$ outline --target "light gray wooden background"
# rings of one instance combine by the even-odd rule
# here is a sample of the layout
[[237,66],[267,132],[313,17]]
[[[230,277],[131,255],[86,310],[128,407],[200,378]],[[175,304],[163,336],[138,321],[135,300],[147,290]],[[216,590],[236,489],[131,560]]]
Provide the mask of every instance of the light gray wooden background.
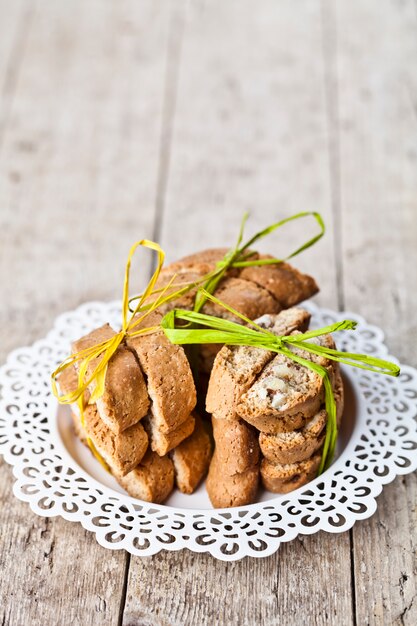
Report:
[[[117,2],[106,0],[0,0],[0,361],[13,348],[39,338],[48,330],[57,314],[89,299],[112,299],[119,296],[126,253],[133,240],[145,236],[158,239],[172,258],[204,246],[232,244],[242,211],[252,209],[251,230],[299,210],[321,210],[328,225],[327,238],[297,260],[297,265],[312,272],[321,285],[318,303],[359,312],[385,330],[392,353],[416,367],[417,315],[417,4],[411,0],[214,0],[200,1],[136,0]],[[271,558],[226,564],[187,551],[140,559],[103,549],[88,532],[61,519],[41,519],[12,496],[12,470],[0,460],[0,623],[4,625],[88,625],[313,624],[416,624],[417,476],[400,479],[385,489],[374,517],[342,535],[317,534],[286,544]],[[278,255],[296,240],[278,236],[263,248]],[[142,277],[149,272],[149,259],[143,258]]]

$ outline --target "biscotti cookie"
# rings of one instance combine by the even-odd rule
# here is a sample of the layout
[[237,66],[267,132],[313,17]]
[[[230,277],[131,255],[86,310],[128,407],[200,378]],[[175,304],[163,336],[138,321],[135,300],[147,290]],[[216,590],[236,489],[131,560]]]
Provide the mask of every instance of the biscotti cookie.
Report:
[[[182,271],[175,275],[169,271],[162,270],[155,287],[155,291],[166,289],[163,294],[158,292],[149,296],[148,302],[153,302],[159,297],[165,297],[180,290],[183,286],[187,286],[200,280],[204,274],[193,271]],[[196,287],[179,296],[173,301],[169,301],[159,306],[158,311],[163,314],[171,310],[175,305],[175,308],[191,310],[194,305],[195,298],[197,291]],[[171,283],[171,286],[167,286]]]
[[[310,297],[317,293],[318,287],[313,278],[302,273],[286,262],[281,262],[276,264],[238,268],[229,268],[225,278],[236,277],[252,283],[268,291],[281,308],[289,308]],[[224,249],[210,249],[193,254],[168,265],[164,271],[172,275],[177,272],[190,271],[196,271],[205,274],[214,270],[218,262],[222,261],[228,250]],[[247,251],[250,256],[250,260],[265,259],[271,259],[271,255],[261,255],[254,251]]]
[[302,462],[290,464],[276,464],[272,463],[266,459],[262,459],[260,471],[262,482],[265,488],[274,493],[288,493],[306,484],[316,476],[321,460],[321,452],[318,452],[310,458]]
[[[240,278],[230,277],[222,280],[215,292],[217,298],[246,317],[252,320],[264,314],[275,314],[280,312],[282,308],[279,304],[268,291],[252,282]],[[239,323],[243,323],[241,319],[233,314],[223,307],[209,300],[203,306],[203,312],[207,314],[226,319]]]
[[197,267],[199,272],[204,275],[207,274],[215,269],[217,263],[223,259],[228,252],[228,248],[210,248],[207,250],[202,250],[181,258],[166,266],[163,271],[173,274],[186,271],[195,270]]
[[217,508],[223,508],[247,505],[255,501],[259,480],[259,466],[255,466],[241,473],[230,476],[224,473],[222,465],[218,460],[215,451],[211,461],[206,484],[207,491],[212,505]]
[[263,456],[272,463],[289,464],[303,461],[311,457],[323,444],[325,436],[325,428],[327,420],[327,414],[325,409],[321,409],[304,427],[298,430],[275,434],[269,434],[261,432],[259,436],[259,443]]
[[[264,457],[273,463],[289,464],[303,461],[309,458],[318,450],[322,447],[325,438],[327,418],[327,413],[323,404],[322,409],[300,429],[287,432],[282,432],[275,434],[268,434],[262,431],[259,436],[259,444]],[[340,426],[343,410],[343,398],[344,394],[343,383],[337,363],[333,387],[334,398],[336,405],[336,417],[338,426]]]
[[[196,404],[196,392],[193,378],[189,363],[182,347],[170,343],[162,331],[157,333],[132,337],[127,340],[128,345],[136,354],[147,380],[147,388],[151,401],[151,411],[156,429],[164,433],[169,433],[176,429],[188,419]],[[133,330],[158,325],[162,317],[160,313],[154,312]]]
[[[243,393],[250,387],[264,367],[273,357],[275,353],[259,348],[244,346],[224,346],[216,357],[210,378],[206,400],[206,410],[217,417],[224,419],[238,419],[237,406]],[[308,326],[311,314],[301,309],[294,308],[283,311],[276,316],[265,315],[256,321],[279,336],[289,334],[296,329],[305,330]]]
[[230,476],[247,471],[248,469],[257,465],[259,461],[259,446],[257,432],[241,420],[235,420],[219,419],[212,416],[213,435],[218,464],[222,466],[224,473]]
[[[318,287],[314,279],[310,276],[303,274],[286,262],[282,262],[277,264],[259,266],[245,267],[240,273],[240,277],[252,281],[268,290],[283,308],[289,308],[311,297],[318,292]],[[271,259],[271,255],[260,255],[259,259]]]
[[148,502],[161,503],[169,496],[173,489],[174,485],[174,468],[171,459],[167,456],[161,457],[154,452],[148,450],[141,462],[135,469],[123,477],[117,477],[118,482],[127,492],[131,496]]
[[[273,434],[288,429],[284,426],[288,418],[304,419],[304,421],[314,416],[319,410],[324,398],[324,385],[322,377],[314,371],[279,353],[265,366],[261,374],[248,390],[241,395],[236,410],[241,417],[262,431]],[[328,368],[330,377],[334,377],[334,367],[330,361],[324,357],[315,355],[295,347],[291,347],[292,351],[299,356]],[[316,338],[316,342],[320,345],[334,347],[334,342],[328,334]]]
[[85,432],[91,440],[96,450],[108,465],[112,473],[117,477],[124,476],[134,469],[142,460],[148,448],[148,437],[141,423],[136,424],[116,435],[109,429],[99,416],[97,409],[95,405],[88,405],[84,411],[84,424]]
[[[144,378],[141,369],[134,356],[124,345],[120,345],[108,364],[105,379],[104,392],[101,397],[97,399],[97,409],[103,421],[114,433],[119,433],[136,423],[146,415],[149,408],[149,399]],[[97,345],[113,337],[115,333],[108,324],[104,325],[72,343],[72,349],[74,353]],[[91,375],[93,371],[100,361],[99,356],[89,364],[87,371],[87,377]],[[90,391],[94,390],[95,382],[90,387]],[[78,368],[79,362],[74,366]]]
[[156,452],[160,456],[164,456],[193,433],[195,425],[195,419],[192,413],[186,421],[181,424],[174,430],[165,433],[156,427],[155,421],[152,415],[147,416],[143,421],[143,424],[149,436],[150,440],[151,449]]
[[192,494],[207,473],[210,463],[212,447],[210,436],[200,417],[195,415],[195,428],[192,434],[175,448],[170,455],[174,465],[175,477],[175,481],[178,488],[182,493]]

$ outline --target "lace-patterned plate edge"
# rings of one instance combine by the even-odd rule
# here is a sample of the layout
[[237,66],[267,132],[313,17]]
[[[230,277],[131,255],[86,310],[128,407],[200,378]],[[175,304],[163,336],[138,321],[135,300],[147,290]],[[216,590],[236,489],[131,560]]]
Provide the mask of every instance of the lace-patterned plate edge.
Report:
[[[282,542],[290,541],[300,534],[312,534],[321,530],[336,533],[350,529],[356,521],[371,517],[377,508],[376,499],[386,483],[417,469],[417,370],[405,365],[398,380],[351,368],[346,374],[358,405],[355,426],[346,448],[327,472],[305,486],[285,496],[242,507],[221,510],[185,509],[142,502],[108,488],[91,477],[74,462],[61,454],[55,440],[56,401],[50,394],[49,377],[52,367],[66,356],[70,340],[107,321],[117,326],[120,315],[120,302],[90,302],[59,316],[47,336],[30,346],[13,351],[0,369],[0,452],[13,469],[16,480],[13,487],[14,496],[29,504],[33,512],[43,516],[60,516],[69,521],[79,521],[85,529],[94,532],[99,544],[109,549],[125,549],[134,555],[148,556],[163,550],[189,549],[195,552],[208,552],[220,560],[229,561],[249,556],[260,558],[274,553]],[[324,325],[345,318],[358,320],[358,331],[338,333],[337,341],[342,348],[389,358],[382,331],[354,313],[337,313],[309,302],[302,305],[313,314],[312,325]]]

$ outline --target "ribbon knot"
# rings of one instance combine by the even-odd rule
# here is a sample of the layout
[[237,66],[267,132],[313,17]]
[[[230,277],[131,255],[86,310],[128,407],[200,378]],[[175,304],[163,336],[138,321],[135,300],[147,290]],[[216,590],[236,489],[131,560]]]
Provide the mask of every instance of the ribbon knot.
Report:
[[[105,379],[108,363],[127,336],[131,337],[158,331],[159,325],[136,329],[142,322],[163,303],[177,295],[176,293],[165,296],[165,292],[171,285],[172,280],[159,294],[156,300],[151,304],[145,306],[145,302],[153,290],[163,265],[165,254],[158,244],[145,239],[136,242],[130,249],[125,270],[122,305],[122,329],[112,337],[93,346],[77,352],[66,358],[52,374],[51,379],[52,389],[54,394],[62,404],[78,404],[83,420],[83,412],[85,407],[84,396],[86,390],[90,389],[91,395],[88,403],[93,404],[104,392]],[[138,303],[133,311],[129,313],[129,285],[131,261],[136,249],[141,246],[156,251],[158,256],[157,267],[150,280],[147,287],[139,299]],[[57,386],[59,375],[66,369],[76,364],[78,362],[78,387],[73,391],[64,395],[59,394]],[[90,372],[90,366],[98,360]],[[94,382],[94,387],[91,391],[91,386]]]

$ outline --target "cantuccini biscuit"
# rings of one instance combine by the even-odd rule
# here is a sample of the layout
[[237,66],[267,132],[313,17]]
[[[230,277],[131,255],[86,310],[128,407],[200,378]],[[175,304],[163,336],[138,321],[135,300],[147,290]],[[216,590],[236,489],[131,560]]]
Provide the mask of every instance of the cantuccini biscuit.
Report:
[[[243,393],[250,388],[267,363],[274,357],[274,353],[264,349],[245,346],[224,346],[216,357],[210,378],[206,400],[206,408],[208,412],[219,418],[228,419],[238,419],[237,406]],[[310,318],[310,314],[302,309],[293,308],[281,312],[277,316],[265,315],[258,319],[258,323],[278,335],[288,335],[296,329],[303,331],[307,328]]]
[[[217,298],[251,320],[256,318],[264,314],[275,314],[280,312],[282,308],[279,304],[268,291],[252,282],[240,278],[228,277],[221,281],[215,292]],[[238,323],[242,323],[241,319],[233,314],[223,307],[208,299],[203,308],[203,312],[212,315],[233,321]]]
[[[97,401],[97,409],[105,424],[115,433],[119,433],[136,423],[146,415],[149,407],[149,400],[145,381],[141,369],[134,356],[124,345],[120,345],[108,364],[105,378],[104,393]],[[113,337],[115,333],[107,323],[71,344],[74,353],[96,345]],[[101,356],[91,362],[87,371],[87,377],[91,374],[100,361]],[[90,391],[95,387],[93,382]]]
[[[313,417],[319,410],[324,398],[324,385],[322,377],[316,372],[279,353],[266,365],[257,379],[246,392],[241,395],[236,410],[241,417],[262,431],[274,434],[288,430],[288,419],[301,423],[292,430],[302,426],[308,419]],[[329,370],[329,376],[334,377],[334,367],[328,359],[292,346],[292,352],[305,359],[321,365]],[[330,335],[317,337],[315,342],[321,345],[331,347],[334,343]]]
[[[191,369],[183,348],[177,345],[171,344],[162,331],[153,334],[143,335],[129,338],[127,342],[129,347],[135,351],[147,380],[147,388],[151,401],[151,412],[155,427],[163,433],[169,433],[176,429],[188,419],[196,404],[196,392]],[[159,324],[162,316],[159,312],[154,312],[135,328],[150,327]]]
[[[292,307],[306,299],[311,297],[318,292],[318,287],[314,279],[310,276],[303,274],[288,263],[283,262],[276,264],[258,266],[246,267],[240,272],[240,277],[252,281],[268,290],[281,305],[284,308]],[[271,255],[260,255],[259,259],[271,259]]]
[[257,465],[259,461],[259,449],[258,436],[255,430],[241,420],[235,420],[220,419],[212,417],[213,434],[218,464],[222,466],[223,470],[227,475],[231,476],[238,473],[242,473]]
[[173,262],[166,266],[165,271],[172,274],[184,271],[195,271],[196,266],[201,274],[206,274],[214,270],[217,262],[221,261],[228,252],[228,248],[214,248],[200,251],[184,257],[178,260]]
[[304,427],[298,430],[275,434],[260,433],[259,438],[259,443],[263,456],[272,463],[290,464],[303,461],[311,457],[316,451],[320,449],[324,441],[327,418],[327,414],[325,409],[321,409]]
[[[167,287],[164,293],[164,297],[169,295],[178,291],[184,286],[198,282],[204,274],[196,271],[186,270],[179,271],[175,276],[172,271],[162,270],[155,286],[155,291]],[[169,301],[159,306],[158,309],[160,313],[164,314],[174,308],[180,308],[189,310],[193,308],[197,290],[196,286],[173,300]],[[149,296],[149,302],[156,300],[162,293],[156,293],[153,295]],[[171,287],[166,286],[173,280]]]
[[206,483],[207,491],[211,502],[214,507],[221,508],[246,505],[251,503],[255,500],[259,481],[259,466],[257,465],[248,469],[245,472],[228,476],[224,471],[222,464],[219,462],[215,451],[212,458]]
[[175,477],[176,485],[181,492],[188,494],[192,493],[207,473],[210,463],[212,446],[210,436],[205,427],[200,417],[196,415],[195,420],[196,420],[194,432],[173,450],[170,455],[174,465]]
[[[323,404],[320,411],[312,418],[305,423],[303,427],[298,430],[294,430],[287,432],[282,432],[275,434],[270,434],[262,432],[259,435],[259,443],[263,456],[272,463],[290,464],[303,461],[309,458],[322,447],[325,438],[327,418],[327,413]],[[336,403],[336,415],[338,426],[340,426],[343,410],[343,383],[338,366],[336,370],[333,387],[334,398]]]
[[148,445],[148,437],[141,423],[136,424],[116,435],[111,431],[102,420],[99,415],[95,405],[88,405],[84,411],[85,432],[91,440],[97,451],[107,464],[116,477],[124,476],[134,469],[141,461],[147,451]]
[[[318,286],[312,277],[302,273],[288,263],[282,262],[276,264],[238,268],[229,268],[226,277],[237,277],[254,284],[268,291],[281,308],[288,308],[294,306],[300,302],[313,296],[318,290]],[[204,274],[214,270],[217,262],[221,261],[229,250],[225,249],[208,249],[185,257],[167,266],[165,272],[172,274],[184,271],[197,271]],[[254,251],[250,251],[250,260],[274,258],[269,255],[261,255]]]
[[174,485],[174,469],[172,461],[168,456],[161,457],[154,452],[148,450],[141,462],[135,469],[123,477],[117,477],[118,482],[131,496],[148,502],[161,503],[169,496],[173,489]]
[[143,420],[144,426],[149,436],[151,449],[156,452],[160,456],[165,456],[170,451],[177,446],[193,433],[195,426],[195,419],[193,414],[190,414],[187,420],[181,424],[174,430],[165,433],[156,427],[155,421],[152,415],[149,415]]
[[[78,406],[74,404],[71,412],[75,432],[82,442],[87,444],[87,437],[91,440],[97,451],[106,462],[114,475],[118,476],[127,474],[141,461],[148,447],[148,437],[141,423],[137,423],[117,434],[110,429],[101,418],[95,405],[87,405],[84,410],[84,425],[82,424]],[[63,394],[69,393],[77,389],[78,379],[74,366],[65,369],[59,377],[59,386]]]
[[72,406],[71,415],[72,420],[75,434],[80,440],[83,444],[87,445],[87,434],[85,428],[82,424],[80,414],[77,406]]
[[276,464],[272,463],[265,458],[261,462],[260,472],[263,485],[268,490],[274,493],[288,493],[306,484],[316,476],[321,460],[321,452],[318,452],[308,459],[299,463],[287,464]]

